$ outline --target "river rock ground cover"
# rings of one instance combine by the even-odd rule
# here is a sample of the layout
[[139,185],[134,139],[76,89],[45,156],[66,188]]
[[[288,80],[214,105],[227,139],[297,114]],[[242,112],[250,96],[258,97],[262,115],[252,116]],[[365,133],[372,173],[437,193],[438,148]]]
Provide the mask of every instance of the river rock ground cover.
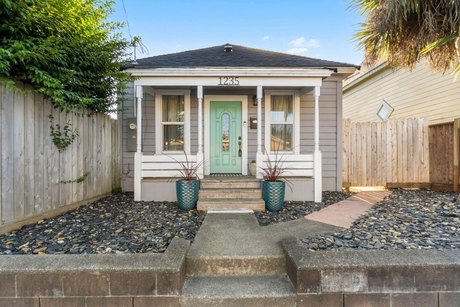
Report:
[[25,226],[18,230],[0,235],[0,254],[85,254],[108,253],[137,253],[164,252],[174,235],[185,239],[193,240],[206,214],[197,210],[185,211],[180,210],[175,202],[133,202],[133,193],[118,193],[99,200],[93,203],[65,213],[57,217],[41,221],[35,224]]
[[254,212],[257,218],[260,225],[264,226],[276,223],[289,221],[297,219],[302,218],[306,215],[311,213],[322,209],[330,205],[334,204],[343,200],[351,196],[353,194],[347,192],[325,191],[322,195],[322,203],[316,203],[312,201],[301,202],[295,201],[288,201],[283,204],[283,209],[277,212],[263,211],[265,212]]
[[302,240],[306,248],[311,251],[322,250],[353,249],[353,250],[406,249],[460,249],[460,203],[457,199],[458,193],[423,190],[409,190],[399,189],[392,191],[391,195],[376,205],[365,215],[356,221],[350,229],[334,233],[328,233],[318,236],[305,238]]

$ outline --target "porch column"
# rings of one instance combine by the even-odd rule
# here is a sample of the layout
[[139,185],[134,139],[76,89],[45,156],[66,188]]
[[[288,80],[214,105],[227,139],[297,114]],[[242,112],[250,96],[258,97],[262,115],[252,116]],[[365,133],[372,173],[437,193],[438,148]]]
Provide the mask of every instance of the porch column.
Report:
[[262,124],[261,126],[262,120],[262,103],[263,87],[261,86],[257,86],[257,150],[256,163],[257,167],[256,174],[256,178],[260,178],[259,179],[263,177],[261,172],[260,171],[260,167],[262,167],[263,160],[262,145]]
[[203,101],[203,86],[198,86],[197,88],[198,110],[198,146],[197,159],[197,163],[201,163],[199,168],[197,172],[198,177],[201,179],[204,177],[204,168],[203,139],[203,105],[202,107]]
[[136,108],[137,114],[136,113],[137,125],[136,127],[137,131],[136,139],[137,143],[137,150],[134,156],[134,201],[141,201],[141,189],[142,185],[141,184],[142,178],[141,174],[142,168],[142,107],[143,91],[142,86],[136,86],[135,91],[136,102],[137,104]]
[[320,87],[316,86],[314,90],[314,202],[321,202],[322,200],[322,156],[319,147],[319,105]]

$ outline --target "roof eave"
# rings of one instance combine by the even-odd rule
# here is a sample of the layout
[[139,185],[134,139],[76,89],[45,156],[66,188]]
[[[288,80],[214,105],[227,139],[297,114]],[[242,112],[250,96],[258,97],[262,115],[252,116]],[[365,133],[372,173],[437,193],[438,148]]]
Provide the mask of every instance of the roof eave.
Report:
[[232,75],[245,76],[263,76],[286,77],[328,77],[338,70],[342,70],[345,68],[323,68],[325,67],[317,68],[287,68],[283,67],[279,68],[239,67],[190,67],[186,68],[131,68],[124,70],[134,76],[139,77],[164,76],[205,76],[203,77],[212,76]]

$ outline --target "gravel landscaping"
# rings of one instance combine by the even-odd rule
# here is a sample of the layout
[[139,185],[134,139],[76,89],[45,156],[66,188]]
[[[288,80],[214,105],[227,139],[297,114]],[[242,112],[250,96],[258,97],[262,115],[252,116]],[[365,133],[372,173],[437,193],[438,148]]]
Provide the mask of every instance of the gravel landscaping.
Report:
[[193,240],[206,214],[197,210],[181,211],[175,202],[133,202],[133,193],[118,193],[66,213],[57,217],[41,221],[35,224],[24,226],[19,230],[0,235],[0,254],[75,254],[138,253],[161,252],[165,251],[173,237],[177,236],[189,240]]
[[391,195],[381,202],[377,204],[364,216],[356,221],[350,229],[335,233],[327,233],[323,235],[302,239],[307,249],[312,251],[321,250],[351,249],[355,250],[382,249],[390,250],[399,249],[460,249],[460,204],[457,200],[458,193],[421,190],[409,190],[399,189],[392,191]]
[[284,202],[283,209],[277,212],[271,212],[267,211],[263,212],[254,212],[257,218],[260,225],[264,226],[281,222],[284,222],[301,218],[308,214],[322,209],[332,204],[336,203],[345,199],[351,196],[351,193],[331,191],[327,191],[322,194],[323,201],[320,203],[316,203],[312,201],[304,202]]

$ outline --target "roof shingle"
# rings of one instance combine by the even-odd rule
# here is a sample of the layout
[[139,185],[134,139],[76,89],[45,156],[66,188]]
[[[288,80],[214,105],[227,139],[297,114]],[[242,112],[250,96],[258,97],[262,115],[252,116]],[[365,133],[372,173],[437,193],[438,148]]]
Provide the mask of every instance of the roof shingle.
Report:
[[127,68],[186,68],[209,67],[227,67],[231,68],[235,67],[242,68],[246,67],[269,68],[326,68],[349,67],[357,67],[356,65],[345,63],[324,60],[270,51],[258,49],[237,45],[232,45],[232,51],[224,51],[224,46],[231,45],[229,44],[181,52],[138,59],[136,64],[130,64]]

